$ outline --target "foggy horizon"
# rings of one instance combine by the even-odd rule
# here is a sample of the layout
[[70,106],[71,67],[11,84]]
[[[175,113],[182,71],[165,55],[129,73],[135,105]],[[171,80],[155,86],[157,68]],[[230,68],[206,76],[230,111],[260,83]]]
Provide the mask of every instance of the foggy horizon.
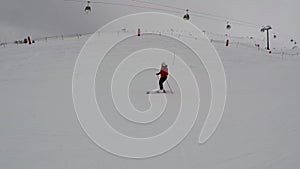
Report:
[[[84,10],[87,2],[71,2],[60,0],[12,0],[10,1],[2,1],[0,6],[0,42],[11,42],[17,40],[21,40],[29,35],[35,38],[57,35],[63,35],[87,33],[94,32],[107,23],[122,16],[140,12],[167,12],[153,9],[147,9],[124,6],[94,3],[91,4],[92,12],[87,15]],[[300,28],[300,23],[296,22],[300,13],[296,8],[300,6],[300,2],[296,0],[274,1],[252,1],[242,0],[244,1],[230,0],[225,2],[216,0],[208,1],[204,1],[190,0],[185,2],[177,0],[173,1],[148,0],[148,2],[152,2],[190,10],[191,22],[201,29],[212,32],[225,34],[229,32],[232,36],[254,36],[261,39],[265,38],[265,34],[261,34],[259,26],[271,25],[273,28],[270,32],[271,36],[276,34],[277,38],[276,41],[280,41],[284,44],[294,46],[288,41],[292,39],[296,41],[300,39],[298,31]],[[216,20],[205,17],[199,17],[193,16],[193,11],[206,13],[224,17]],[[121,0],[103,1],[105,2],[122,3],[149,7],[153,7],[153,5],[140,4],[131,0],[122,1]],[[254,23],[257,27],[241,25],[230,22],[233,18],[246,22]],[[228,32],[225,28],[227,18],[233,29]],[[171,14],[181,17],[186,13],[182,10],[182,14],[169,12]]]

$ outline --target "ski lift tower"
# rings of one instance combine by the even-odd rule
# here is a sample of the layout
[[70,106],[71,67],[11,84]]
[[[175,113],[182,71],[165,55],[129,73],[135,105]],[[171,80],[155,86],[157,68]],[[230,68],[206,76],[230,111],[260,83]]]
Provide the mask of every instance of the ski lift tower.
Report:
[[261,30],[261,32],[265,32],[266,30],[267,34],[267,50],[270,50],[270,43],[269,40],[270,42],[269,37],[269,30],[273,28],[270,26],[264,26]]

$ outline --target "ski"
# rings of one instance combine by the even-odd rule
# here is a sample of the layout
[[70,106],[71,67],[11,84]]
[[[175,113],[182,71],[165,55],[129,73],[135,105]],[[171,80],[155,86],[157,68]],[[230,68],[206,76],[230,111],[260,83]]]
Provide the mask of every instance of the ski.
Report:
[[164,92],[160,90],[150,90],[152,91],[147,91],[146,94],[158,94],[171,93],[170,91],[166,90],[164,91],[166,92]]

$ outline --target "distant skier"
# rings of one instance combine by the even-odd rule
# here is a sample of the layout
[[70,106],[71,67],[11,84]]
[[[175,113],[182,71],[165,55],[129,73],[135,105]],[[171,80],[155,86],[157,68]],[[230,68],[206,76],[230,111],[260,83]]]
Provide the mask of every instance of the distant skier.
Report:
[[160,91],[163,91],[161,92],[166,93],[166,91],[164,89],[163,83],[167,80],[168,74],[168,67],[166,63],[164,62],[162,62],[160,72],[156,73],[157,76],[160,75],[159,84]]

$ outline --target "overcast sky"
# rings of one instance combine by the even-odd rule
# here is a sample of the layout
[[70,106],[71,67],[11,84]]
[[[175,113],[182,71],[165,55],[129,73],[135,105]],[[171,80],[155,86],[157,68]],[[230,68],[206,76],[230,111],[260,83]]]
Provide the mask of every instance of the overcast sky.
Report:
[[[28,35],[35,37],[40,37],[52,35],[92,32],[97,30],[103,25],[108,22],[119,17],[127,14],[139,12],[153,11],[155,10],[141,9],[99,4],[92,4],[92,13],[87,15],[83,10],[86,4],[75,2],[66,2],[62,0],[0,0],[0,41],[12,41],[16,39],[21,39]],[[300,15],[300,0],[207,0],[149,0],[147,1],[176,6],[182,8],[188,8],[193,11],[205,12],[230,18],[242,20],[260,25],[264,25],[269,24],[273,27],[272,34],[276,32],[278,39],[288,41],[293,38],[300,43],[300,35],[298,32],[300,29],[300,23],[299,19]],[[226,22],[210,20],[204,18],[194,17],[191,13],[191,21],[202,29],[209,30],[213,32],[226,33],[225,26]],[[235,35],[252,36],[264,36],[256,29],[232,24],[231,34]],[[129,0],[102,0],[100,1],[128,3],[135,4]]]

